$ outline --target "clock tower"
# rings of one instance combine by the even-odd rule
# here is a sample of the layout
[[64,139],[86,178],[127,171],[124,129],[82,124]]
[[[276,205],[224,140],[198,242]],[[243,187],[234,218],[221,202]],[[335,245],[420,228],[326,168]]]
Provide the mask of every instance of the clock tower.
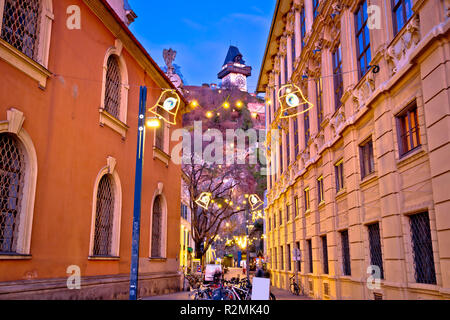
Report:
[[238,48],[234,46],[230,46],[221,71],[218,74],[218,78],[222,80],[222,88],[238,88],[239,90],[247,92],[247,79],[251,74],[252,67],[246,66],[245,61],[241,58],[243,57]]

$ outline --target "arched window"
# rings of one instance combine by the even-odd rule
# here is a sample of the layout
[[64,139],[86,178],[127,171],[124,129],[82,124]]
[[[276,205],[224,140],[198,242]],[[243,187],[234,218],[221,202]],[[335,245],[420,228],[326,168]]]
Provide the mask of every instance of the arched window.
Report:
[[35,0],[24,0],[20,1],[14,0],[4,0],[1,34],[1,38],[26,55],[36,61],[38,60],[38,50],[40,26],[40,20],[42,9],[41,1]]
[[121,75],[118,56],[114,55],[109,55],[107,63],[106,79],[105,90],[105,100],[104,102],[105,110],[113,116],[119,119],[120,115],[120,111],[121,87]]
[[162,257],[162,228],[163,216],[161,196],[159,195],[154,199],[152,218],[152,230],[151,253],[151,257]]
[[112,253],[112,236],[113,232],[114,210],[115,199],[114,198],[114,187],[112,181],[112,179],[109,174],[105,174],[100,180],[97,192],[96,207],[95,229],[93,249],[93,256],[110,256]]
[[25,172],[25,158],[19,141],[13,134],[7,133],[1,133],[0,136],[0,252],[5,253],[17,253],[17,248],[20,226],[20,220],[22,207]]

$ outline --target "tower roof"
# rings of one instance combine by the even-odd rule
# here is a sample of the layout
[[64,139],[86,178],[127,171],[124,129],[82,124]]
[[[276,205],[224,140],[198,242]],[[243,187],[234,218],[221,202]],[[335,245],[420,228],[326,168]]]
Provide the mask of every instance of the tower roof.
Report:
[[228,52],[224,62],[223,65],[230,63],[239,62],[237,63],[245,64],[245,61],[241,58],[243,57],[238,48],[234,46],[230,46],[228,50]]

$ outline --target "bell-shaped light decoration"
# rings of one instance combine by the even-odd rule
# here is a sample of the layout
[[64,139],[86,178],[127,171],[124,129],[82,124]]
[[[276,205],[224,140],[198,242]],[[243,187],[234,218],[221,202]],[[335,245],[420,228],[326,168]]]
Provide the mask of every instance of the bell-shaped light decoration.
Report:
[[303,93],[299,87],[294,84],[286,84],[281,87],[278,92],[278,100],[281,107],[281,113],[280,118],[288,118],[293,117],[306,112],[310,110],[314,105],[306,99]]
[[212,195],[213,194],[206,192],[202,192],[196,201],[195,199],[195,201],[198,205],[206,210],[207,210],[211,201]]
[[164,121],[175,126],[176,122],[176,118],[180,107],[180,98],[175,89],[167,89],[163,90],[158,100],[154,106],[147,111],[157,116]]
[[261,199],[255,194],[253,194],[249,196],[249,202],[251,206],[252,210],[255,210],[259,208],[263,203]]

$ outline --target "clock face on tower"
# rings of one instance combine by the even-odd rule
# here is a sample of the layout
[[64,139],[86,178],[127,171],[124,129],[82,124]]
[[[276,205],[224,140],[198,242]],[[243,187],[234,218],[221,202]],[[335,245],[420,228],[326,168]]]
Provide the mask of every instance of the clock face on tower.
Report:
[[246,82],[246,80],[244,76],[240,75],[239,74],[236,78],[236,86],[241,89],[245,88]]

